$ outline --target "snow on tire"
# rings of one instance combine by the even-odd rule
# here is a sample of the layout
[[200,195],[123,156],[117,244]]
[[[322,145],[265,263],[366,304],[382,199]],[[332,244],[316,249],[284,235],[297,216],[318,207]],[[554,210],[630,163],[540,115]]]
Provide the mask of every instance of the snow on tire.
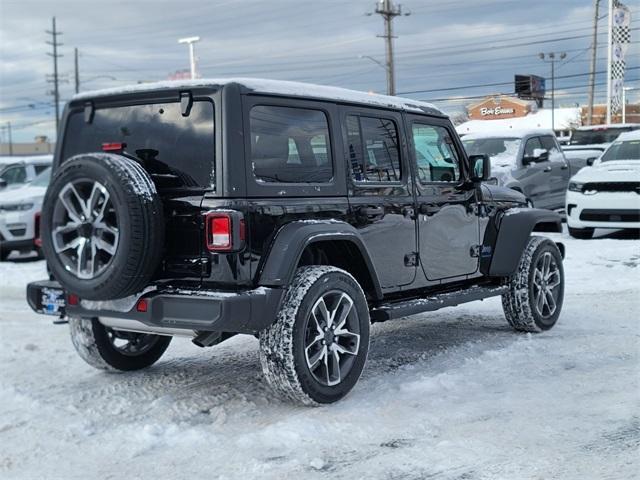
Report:
[[503,308],[507,321],[515,330],[529,332],[540,332],[552,328],[556,323],[561,311],[564,293],[564,274],[562,262],[562,256],[556,244],[548,238],[536,236],[531,236],[523,253],[516,272],[511,278],[508,285],[508,290],[502,297]]
[[69,323],[71,340],[78,354],[83,360],[94,368],[110,371],[129,371],[143,369],[153,364],[159,359],[169,346],[172,337],[149,334],[124,332],[117,331],[104,326],[96,319],[69,317]]
[[260,334],[260,361],[265,378],[274,391],[283,398],[306,405],[315,405],[335,402],[345,396],[354,386],[362,373],[368,352],[370,319],[365,295],[357,281],[347,271],[331,266],[306,266],[298,269],[286,293],[276,321]]

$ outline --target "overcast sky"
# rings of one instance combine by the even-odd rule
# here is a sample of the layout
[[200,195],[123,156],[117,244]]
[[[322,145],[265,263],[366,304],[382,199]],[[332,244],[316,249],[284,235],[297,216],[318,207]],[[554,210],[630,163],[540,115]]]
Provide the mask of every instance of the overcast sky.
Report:
[[[13,122],[14,141],[31,141],[37,134],[54,138],[52,97],[46,93],[53,87],[45,81],[53,69],[45,30],[51,30],[51,16],[56,16],[62,44],[59,68],[67,83],[61,84],[61,99],[66,100],[73,95],[73,48],[79,48],[81,91],[146,81],[163,80],[175,71],[189,68],[187,47],[176,42],[179,37],[198,35],[203,39],[195,46],[201,77],[248,76],[303,81],[385,93],[385,70],[363,54],[384,62],[384,45],[381,37],[383,22],[379,15],[366,16],[375,9],[375,0],[280,0],[258,1],[228,0],[138,0],[101,2],[89,0],[0,0],[0,123]],[[394,19],[398,94],[431,101],[451,113],[474,101],[468,97],[513,92],[513,74],[528,73],[550,77],[550,66],[537,57],[538,52],[567,52],[567,59],[557,67],[556,91],[559,105],[573,105],[586,102],[593,9],[593,0],[407,0],[402,3],[403,11],[411,14]],[[632,11],[632,44],[628,54],[627,86],[640,88],[640,11],[637,0],[626,0]],[[601,18],[597,72],[606,70],[606,18]],[[596,81],[597,101],[604,102],[606,75],[598,74]],[[629,93],[631,100],[640,100],[640,89]],[[602,0],[601,16],[606,15],[606,0]]]

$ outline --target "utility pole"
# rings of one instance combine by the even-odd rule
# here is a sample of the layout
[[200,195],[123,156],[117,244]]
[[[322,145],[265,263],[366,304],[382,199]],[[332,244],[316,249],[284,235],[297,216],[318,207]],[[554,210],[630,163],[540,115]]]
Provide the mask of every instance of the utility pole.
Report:
[[[402,10],[402,5],[395,6],[392,0],[380,0],[376,6],[375,12],[383,17],[384,21],[384,35],[377,36],[385,39],[386,49],[386,63],[387,95],[395,95],[396,90],[395,85],[395,71],[393,45],[393,39],[396,38],[393,34],[393,19],[398,16],[403,15]],[[405,13],[404,15],[410,15],[410,13]]]
[[551,91],[551,98],[552,102],[551,111],[551,126],[555,135],[555,63],[557,60],[556,55],[558,55],[559,59],[562,60],[567,57],[565,52],[557,53],[551,52],[546,54],[542,53],[539,54],[539,58],[544,61],[551,64],[551,80],[552,84]]
[[613,36],[612,38],[613,30],[613,0],[609,0],[608,5],[608,20],[607,59],[607,89],[606,120],[606,124],[611,124],[611,114],[612,86],[612,52]]
[[200,36],[193,36],[195,37],[190,37],[179,39],[178,43],[184,44],[184,43],[188,44],[189,48],[190,66],[190,75],[192,80],[196,78],[196,62],[194,48],[194,43],[200,41]]
[[12,141],[11,122],[7,120],[8,141],[9,145],[9,156],[13,156],[13,146]]
[[589,86],[588,104],[587,125],[592,125],[593,121],[594,89],[595,91],[595,74],[597,55],[597,45],[598,41],[597,36],[598,28],[599,10],[600,0],[594,0],[594,14],[593,25],[591,61],[590,65]]
[[79,62],[78,58],[79,56],[78,51],[78,47],[74,48],[74,56],[75,78],[75,94],[79,93],[80,88],[79,67]]
[[54,85],[54,91],[53,91],[55,111],[55,116],[56,134],[57,136],[59,125],[59,91],[58,58],[63,56],[58,53],[58,47],[62,45],[62,44],[58,42],[58,36],[63,33],[57,31],[56,26],[56,18],[53,16],[52,23],[52,31],[45,31],[52,36],[52,42],[47,41],[46,43],[53,46],[53,53],[48,53],[46,54],[53,57],[54,72],[51,81]]

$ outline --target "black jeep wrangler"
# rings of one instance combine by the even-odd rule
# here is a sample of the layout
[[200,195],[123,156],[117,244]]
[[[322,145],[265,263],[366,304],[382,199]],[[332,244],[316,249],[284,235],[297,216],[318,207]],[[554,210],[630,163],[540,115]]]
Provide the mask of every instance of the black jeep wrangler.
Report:
[[47,192],[41,216],[41,239],[51,279],[28,284],[28,304],[37,312],[53,314],[69,322],[73,344],[84,361],[101,369],[132,370],[148,367],[160,358],[174,335],[190,336],[197,346],[212,346],[238,333],[259,336],[261,366],[269,384],[282,396],[304,404],[333,403],[351,390],[361,374],[368,354],[370,324],[502,294],[505,317],[516,331],[539,332],[553,327],[559,316],[564,296],[563,246],[531,232],[561,232],[561,218],[554,212],[529,208],[520,193],[482,183],[491,175],[487,156],[467,157],[451,122],[441,111],[426,103],[335,88],[264,80],[200,81],[152,84],[76,96],[66,107],[54,162],[54,176]]

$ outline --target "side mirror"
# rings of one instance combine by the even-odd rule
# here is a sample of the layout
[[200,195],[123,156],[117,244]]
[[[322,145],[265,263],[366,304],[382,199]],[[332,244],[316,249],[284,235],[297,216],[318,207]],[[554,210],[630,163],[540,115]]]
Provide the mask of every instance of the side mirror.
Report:
[[591,157],[586,160],[586,165],[588,166],[592,166],[597,158],[598,157]]
[[469,156],[470,173],[470,179],[475,183],[485,181],[489,179],[491,175],[491,168],[489,156],[485,154],[478,155],[473,155]]
[[533,154],[533,158],[537,161],[545,161],[549,159],[549,151],[545,149],[534,149]]
[[6,180],[1,178],[0,179],[0,189],[3,188],[7,187],[8,184]]

